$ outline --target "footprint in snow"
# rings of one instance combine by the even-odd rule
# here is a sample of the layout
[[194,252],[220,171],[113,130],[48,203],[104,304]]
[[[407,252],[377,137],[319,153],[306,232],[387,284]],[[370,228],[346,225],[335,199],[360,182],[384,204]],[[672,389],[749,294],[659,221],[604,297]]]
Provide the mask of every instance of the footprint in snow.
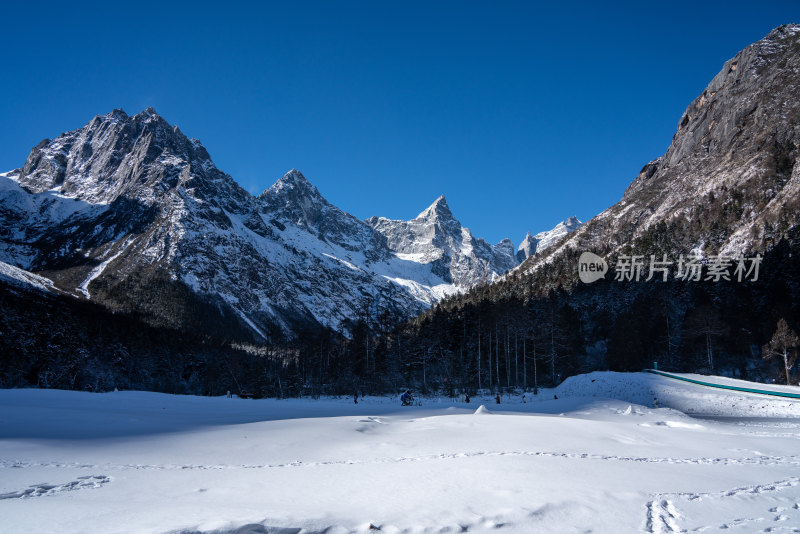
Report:
[[32,485],[22,490],[0,494],[0,500],[20,498],[38,497],[58,494],[63,492],[84,489],[91,489],[98,488],[111,481],[110,477],[104,475],[80,476],[75,480],[62,484],[49,484],[45,483]]

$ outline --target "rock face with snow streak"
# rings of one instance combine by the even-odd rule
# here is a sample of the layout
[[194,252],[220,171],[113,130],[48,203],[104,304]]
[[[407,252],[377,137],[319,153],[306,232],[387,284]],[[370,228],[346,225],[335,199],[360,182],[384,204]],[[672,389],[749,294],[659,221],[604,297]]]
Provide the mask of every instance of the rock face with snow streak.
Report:
[[460,288],[465,289],[482,282],[490,282],[499,275],[516,266],[512,242],[506,239],[493,246],[482,239],[474,237],[468,228],[463,227],[451,212],[444,196],[440,196],[434,203],[411,221],[391,220],[381,217],[372,217],[366,221],[369,225],[383,235],[390,250],[402,258],[431,265],[433,272],[448,283]]
[[568,234],[578,229],[583,223],[573,216],[563,221],[557,225],[551,230],[539,233],[532,237],[529,232],[520,245],[516,254],[516,258],[519,263],[524,262],[527,258],[543,251],[551,246]]
[[23,167],[0,176],[0,261],[50,279],[56,290],[98,302],[115,311],[133,312],[159,325],[181,328],[197,315],[218,316],[229,331],[235,325],[256,339],[296,334],[306,328],[320,325],[346,331],[359,320],[370,322],[414,316],[444,297],[493,280],[517,265],[513,244],[507,239],[494,246],[476,237],[457,220],[442,197],[412,221],[392,221],[376,217],[364,222],[330,204],[300,172],[293,169],[260,195],[253,196],[215,166],[205,148],[149,108],[133,117],[120,110],[95,118],[85,126],[35,146]]

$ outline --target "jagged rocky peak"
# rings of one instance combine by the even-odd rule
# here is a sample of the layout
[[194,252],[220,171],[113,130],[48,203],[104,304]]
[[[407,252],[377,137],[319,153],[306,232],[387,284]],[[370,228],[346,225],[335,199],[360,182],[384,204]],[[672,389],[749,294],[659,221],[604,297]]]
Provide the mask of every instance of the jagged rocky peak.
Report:
[[558,224],[554,229],[563,229],[569,232],[573,231],[579,228],[583,224],[576,216],[572,216]]
[[441,195],[426,209],[417,216],[414,220],[417,225],[422,229],[423,233],[440,236],[436,241],[445,235],[450,236],[456,240],[461,240],[472,236],[466,228],[463,228],[459,220],[455,217],[445,199],[444,195]]
[[460,248],[462,241],[472,239],[471,235],[467,229],[463,228],[450,209],[443,194],[412,220],[393,220],[382,217],[372,217],[365,222],[385,236],[392,251],[407,254],[425,254],[426,258],[438,258],[449,254],[450,250]]
[[134,118],[141,121],[157,123],[170,124],[161,116],[156,111],[151,105],[144,110],[135,115],[134,114]]
[[[110,119],[121,120],[127,120],[129,116],[123,109],[119,108],[114,108],[111,113],[107,115]],[[95,118],[95,120],[102,120],[102,117],[98,115]]]
[[308,195],[321,196],[316,187],[297,169],[292,169],[279,179],[269,188],[261,195]]
[[448,204],[444,195],[441,195],[427,208],[418,215],[415,219],[441,219],[450,220],[455,218]]
[[508,238],[504,238],[498,243],[494,245],[494,250],[502,254],[507,255],[513,258],[514,256],[514,246],[512,241]]
[[130,117],[124,110],[116,109],[106,115],[98,116],[81,128],[63,134],[54,140],[45,140],[32,150],[19,175],[19,183],[28,190],[36,193],[57,188],[61,194],[93,203],[109,203],[122,195],[133,198],[151,198],[157,194],[156,189],[164,190],[177,186],[182,171],[191,164],[192,173],[182,179],[187,180],[219,174],[205,149],[199,142],[187,138],[176,126],[172,126],[151,107]]
[[324,210],[330,206],[326,199],[322,196],[316,187],[298,170],[292,169],[261,194],[257,197],[261,203],[263,210],[276,212],[276,214],[294,222],[302,222],[313,227],[318,226]]
[[533,237],[528,231],[525,237],[520,244],[517,251],[516,256],[518,262],[521,263],[526,259],[534,254],[535,254],[537,245],[538,245],[538,240]]
[[582,223],[577,217],[572,216],[556,225],[552,230],[540,232],[533,236],[528,232],[517,250],[516,258],[520,264],[527,258],[548,248],[565,236],[581,227]]
[[453,214],[444,196],[440,196],[426,209],[413,219],[407,221],[373,217],[365,221],[373,228],[385,237],[388,248],[396,254],[420,263],[431,265],[432,272],[448,283],[460,288],[467,288],[484,281],[490,281],[516,266],[513,244],[506,239],[495,245],[491,245],[484,240],[473,236],[469,229],[463,227]]
[[349,251],[362,251],[371,262],[389,255],[383,244],[383,238],[367,224],[328,202],[314,185],[298,170],[292,169],[257,197],[258,209],[264,219],[270,221],[278,226],[295,226],[304,230],[325,242],[335,244]]
[[576,217],[572,216],[556,225],[553,229],[536,234],[534,237],[538,242],[536,251],[540,252],[548,248],[566,235],[573,232],[582,226],[583,223]]
[[154,144],[156,148],[174,155],[180,156],[188,161],[195,160],[210,163],[211,159],[208,153],[199,140],[188,138],[180,129],[177,124],[171,124],[152,107],[149,107],[131,118],[131,120],[142,125],[143,133],[152,133],[154,137]]

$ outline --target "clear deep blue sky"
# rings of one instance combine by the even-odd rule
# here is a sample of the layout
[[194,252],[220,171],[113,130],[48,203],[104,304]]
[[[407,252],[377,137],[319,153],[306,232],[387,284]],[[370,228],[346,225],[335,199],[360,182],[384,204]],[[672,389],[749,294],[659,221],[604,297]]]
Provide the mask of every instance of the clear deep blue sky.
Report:
[[19,168],[34,145],[119,107],[132,115],[149,106],[206,146],[218,167],[256,194],[293,167],[299,169],[330,201],[358,217],[413,218],[442,193],[460,222],[494,243],[507,236],[517,245],[527,231],[542,231],[573,214],[585,221],[617,201],[644,164],[665,152],[683,111],[732,55],[782,23],[800,22],[799,2],[645,2],[604,6],[599,2],[400,2],[274,2],[270,3],[197,2],[171,6],[144,2],[108,2],[91,8],[72,2],[4,3],[1,8],[0,170]]

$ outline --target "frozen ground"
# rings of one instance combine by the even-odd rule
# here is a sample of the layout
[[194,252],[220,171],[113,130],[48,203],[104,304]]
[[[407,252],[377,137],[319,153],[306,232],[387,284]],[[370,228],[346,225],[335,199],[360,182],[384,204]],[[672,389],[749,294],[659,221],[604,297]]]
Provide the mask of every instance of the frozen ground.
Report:
[[369,398],[354,406],[352,399],[294,400],[287,401],[189,397],[137,392],[97,394],[44,390],[0,390],[0,532],[163,532],[315,533],[382,532],[550,532],[800,532],[800,402],[713,390],[653,375],[595,373],[576,377],[522,405],[520,397],[504,398],[500,406],[486,398],[464,403],[427,399],[421,407],[401,408],[394,398]]

